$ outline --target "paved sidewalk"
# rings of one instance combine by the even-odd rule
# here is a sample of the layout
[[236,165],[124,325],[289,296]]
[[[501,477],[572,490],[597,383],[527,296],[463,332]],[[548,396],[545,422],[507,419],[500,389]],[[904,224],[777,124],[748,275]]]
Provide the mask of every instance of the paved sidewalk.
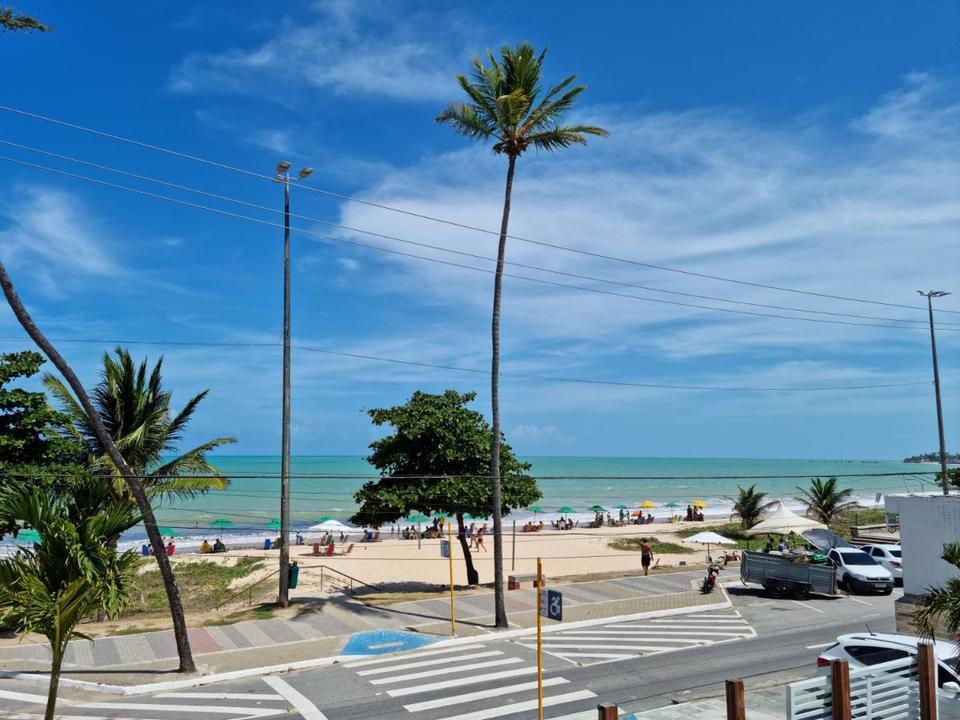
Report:
[[[384,607],[372,607],[350,597],[337,596],[308,602],[294,618],[244,621],[232,624],[190,628],[191,643],[200,673],[207,674],[334,656],[355,651],[358,640],[379,631],[397,631],[425,636],[424,641],[450,635],[449,602],[447,598],[404,602]],[[564,622],[588,620],[652,611],[689,608],[725,601],[723,594],[702,595],[695,589],[701,579],[699,571],[619,578],[577,583],[553,583],[550,587],[564,592]],[[176,648],[171,630],[70,642],[64,665],[64,677],[123,685],[156,681],[161,673],[168,679],[175,679]],[[467,593],[457,597],[457,636],[488,634],[493,623],[493,593],[489,592]],[[24,644],[0,649],[0,671],[15,672],[47,671],[49,664],[49,648],[44,644]],[[536,597],[531,587],[506,593],[507,609],[513,628],[529,628],[536,623]],[[400,649],[401,641],[379,643],[367,640],[368,653]]]
[[[725,698],[720,697],[671,705],[651,710],[635,713],[621,713],[621,720],[727,720]],[[746,716],[751,720],[784,720],[786,713],[785,686],[777,686],[745,693]]]

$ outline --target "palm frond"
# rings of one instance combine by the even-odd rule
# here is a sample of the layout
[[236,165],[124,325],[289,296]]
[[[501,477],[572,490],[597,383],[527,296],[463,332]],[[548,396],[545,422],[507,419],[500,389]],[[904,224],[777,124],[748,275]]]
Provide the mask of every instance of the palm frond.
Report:
[[532,133],[527,138],[527,142],[538,149],[549,151],[565,148],[576,144],[587,145],[586,135],[607,136],[608,132],[603,128],[585,125],[574,126],[558,127],[548,130]]

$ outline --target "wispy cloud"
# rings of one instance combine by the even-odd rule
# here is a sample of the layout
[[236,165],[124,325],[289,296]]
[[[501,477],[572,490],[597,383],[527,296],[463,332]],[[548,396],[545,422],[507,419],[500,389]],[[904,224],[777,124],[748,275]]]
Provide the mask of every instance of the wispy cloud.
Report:
[[279,99],[279,95],[307,88],[341,94],[376,96],[408,101],[445,99],[449,94],[450,76],[475,36],[475,30],[453,12],[409,13],[400,3],[372,0],[361,3],[340,0],[315,5],[307,17],[286,17],[265,41],[254,47],[236,48],[214,53],[198,53],[186,57],[172,73],[169,86],[172,91],[181,93],[224,92]]

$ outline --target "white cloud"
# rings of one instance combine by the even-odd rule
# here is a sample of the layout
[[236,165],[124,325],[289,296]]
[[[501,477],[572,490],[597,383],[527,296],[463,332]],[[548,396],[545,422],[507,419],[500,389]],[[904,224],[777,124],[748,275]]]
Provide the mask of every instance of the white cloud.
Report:
[[254,47],[232,49],[217,53],[198,53],[186,57],[171,75],[170,90],[181,93],[226,92],[276,98],[298,88],[314,88],[335,93],[386,97],[401,100],[442,100],[449,96],[450,78],[474,36],[474,31],[453,12],[408,13],[401,4],[371,0],[361,3],[343,0],[314,5],[312,16],[307,18],[285,18],[266,41]]
[[352,258],[342,257],[337,259],[337,263],[346,271],[351,272],[357,271],[361,266],[359,262]]

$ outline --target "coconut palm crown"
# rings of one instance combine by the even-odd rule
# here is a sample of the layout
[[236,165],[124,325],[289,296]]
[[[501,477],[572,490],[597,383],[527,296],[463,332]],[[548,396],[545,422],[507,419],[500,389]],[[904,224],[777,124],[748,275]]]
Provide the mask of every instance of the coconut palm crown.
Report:
[[586,144],[586,135],[606,136],[609,132],[600,127],[582,124],[559,125],[560,116],[571,108],[577,97],[587,86],[572,86],[577,76],[572,74],[543,95],[541,84],[542,67],[546,54],[546,49],[538,53],[531,44],[525,42],[515,47],[503,46],[499,59],[489,50],[486,63],[479,57],[473,58],[473,70],[470,78],[462,74],[455,76],[470,102],[453,102],[436,118],[437,122],[450,125],[455,131],[475,140],[495,139],[493,152],[515,158],[531,147],[550,151],[578,144]]
[[828,525],[848,508],[857,503],[853,498],[853,490],[849,488],[841,489],[837,487],[838,481],[836,477],[831,477],[824,481],[820,477],[812,479],[808,489],[796,487],[801,494],[795,498],[805,504],[808,513],[813,515],[822,522]]
[[[213,439],[163,462],[161,458],[175,452],[187,424],[208,390],[197,394],[174,416],[171,412],[171,393],[162,388],[162,357],[157,361],[148,375],[146,359],[136,366],[128,351],[117,347],[114,358],[105,352],[100,381],[91,393],[94,406],[122,456],[134,472],[144,477],[145,488],[151,497],[176,496],[189,497],[215,489],[225,489],[230,482],[207,460],[207,454],[219,446],[236,442],[235,438],[221,437]],[[118,495],[126,495],[116,469],[98,440],[84,410],[67,387],[55,377],[47,373],[43,382],[70,420],[66,433],[85,447],[94,468],[106,468],[118,478],[115,488]]]
[[756,483],[748,488],[738,487],[738,496],[727,498],[733,502],[733,510],[731,518],[736,517],[740,519],[742,529],[749,529],[759,522],[765,510],[775,504],[776,501],[770,502],[766,501],[766,493],[756,490]]

